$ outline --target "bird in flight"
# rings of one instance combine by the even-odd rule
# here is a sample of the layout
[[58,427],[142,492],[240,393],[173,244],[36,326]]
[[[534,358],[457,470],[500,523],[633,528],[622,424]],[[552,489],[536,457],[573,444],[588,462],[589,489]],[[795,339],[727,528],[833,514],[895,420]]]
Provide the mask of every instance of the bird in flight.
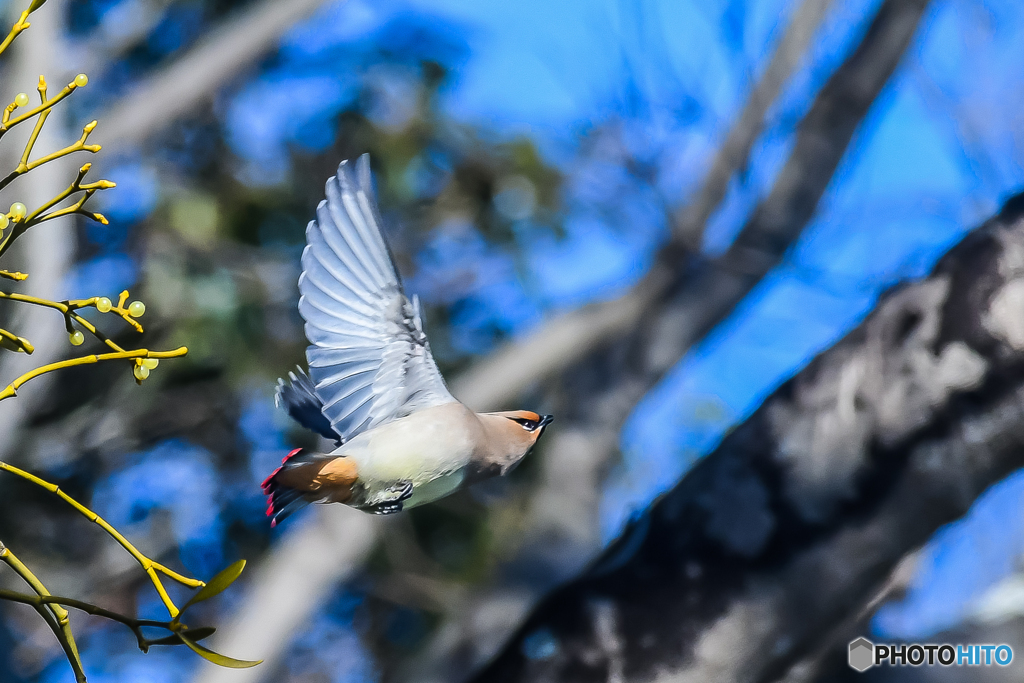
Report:
[[363,155],[354,166],[342,161],[336,176],[327,180],[326,193],[306,231],[307,244],[301,258],[299,311],[306,323],[308,376],[299,369],[277,383],[276,404],[302,425],[335,442],[336,448],[327,454],[296,448],[262,484],[273,525],[310,502],[341,503],[375,514],[388,514],[438,499],[475,481],[508,473],[535,444],[553,417],[524,410],[477,414],[456,400],[449,392],[430,351],[417,297],[406,297],[382,231],[372,187],[368,155]]

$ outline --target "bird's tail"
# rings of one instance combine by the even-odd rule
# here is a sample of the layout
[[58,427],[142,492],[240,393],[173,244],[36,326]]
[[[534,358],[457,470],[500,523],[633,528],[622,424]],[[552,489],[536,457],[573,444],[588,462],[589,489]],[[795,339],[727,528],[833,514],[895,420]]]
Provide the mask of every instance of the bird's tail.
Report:
[[300,448],[292,451],[283,459],[282,464],[262,483],[262,490],[268,497],[267,515],[271,517],[273,526],[307,504],[318,501],[344,503],[350,502],[353,494],[353,487],[358,479],[356,461],[343,455],[326,454],[306,451]]
[[268,497],[267,516],[271,517],[271,526],[273,527],[298,510],[312,502],[313,498],[309,497],[309,492],[288,486],[282,480],[282,475],[295,468],[310,464],[313,460],[312,455],[300,448],[296,448],[283,458],[281,466],[274,470],[262,483],[262,491]]

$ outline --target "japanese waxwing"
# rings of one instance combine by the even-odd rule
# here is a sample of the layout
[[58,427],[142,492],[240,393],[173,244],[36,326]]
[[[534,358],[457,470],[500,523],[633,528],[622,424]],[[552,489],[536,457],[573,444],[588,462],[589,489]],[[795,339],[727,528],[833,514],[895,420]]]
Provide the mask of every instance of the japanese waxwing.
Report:
[[306,323],[308,373],[289,373],[289,381],[279,380],[275,402],[301,424],[336,443],[336,448],[327,454],[295,448],[263,484],[273,525],[310,502],[342,503],[375,514],[390,514],[440,498],[474,481],[508,473],[535,444],[553,417],[528,411],[476,413],[457,401],[449,392],[430,351],[417,298],[406,298],[382,232],[372,187],[368,156],[362,155],[353,171],[346,161],[326,184],[326,196],[306,230],[307,243],[301,259],[299,311]]

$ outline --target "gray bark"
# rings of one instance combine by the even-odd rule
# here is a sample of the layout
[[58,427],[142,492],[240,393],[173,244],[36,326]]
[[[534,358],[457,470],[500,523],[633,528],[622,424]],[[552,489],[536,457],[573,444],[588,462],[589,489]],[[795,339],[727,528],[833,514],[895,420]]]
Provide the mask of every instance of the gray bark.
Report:
[[897,564],[941,525],[961,516],[982,490],[1024,464],[1024,194],[944,256],[928,279],[890,291],[866,321],[783,386],[642,517],[583,574],[545,599],[494,661],[474,681],[606,681],[610,680],[739,681],[807,680],[813,676],[823,647],[836,638],[836,628],[857,614],[883,589]]

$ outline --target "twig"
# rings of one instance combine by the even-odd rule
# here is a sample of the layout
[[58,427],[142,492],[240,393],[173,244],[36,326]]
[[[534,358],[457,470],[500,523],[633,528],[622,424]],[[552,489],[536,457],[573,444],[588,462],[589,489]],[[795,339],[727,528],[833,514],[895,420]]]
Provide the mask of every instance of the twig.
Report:
[[186,346],[170,351],[153,351],[142,349],[101,354],[94,354],[52,363],[36,368],[22,375],[10,383],[0,393],[0,401],[17,395],[17,390],[24,384],[32,379],[57,370],[109,360],[130,359],[164,359],[185,356],[188,350]]
[[34,347],[29,340],[14,334],[4,329],[0,329],[0,346],[18,352],[22,352],[31,355],[34,351]]
[[[83,204],[97,191],[113,188],[117,185],[111,181],[103,179],[92,183],[81,183],[85,176],[91,168],[91,163],[86,163],[81,167],[75,180],[65,189],[23,217],[13,214],[7,214],[14,224],[9,235],[5,238],[0,238],[0,257],[4,254],[16,240],[30,228],[41,223],[66,215],[78,213],[106,225],[109,221],[102,214],[83,210]],[[99,146],[84,146],[84,141],[93,124],[86,125],[87,132],[78,142],[56,153],[48,161],[65,156],[78,148],[98,151]],[[45,213],[50,209],[77,192],[86,193],[69,207]],[[20,173],[17,169],[0,182],[0,189]],[[44,161],[32,162],[32,168],[36,168]]]
[[[70,624],[69,612],[57,603],[44,606],[40,604],[36,609],[53,630],[75,673],[76,680],[82,683],[86,681],[84,671]],[[41,597],[49,597],[50,593],[42,583],[27,566],[22,563],[6,546],[0,543],[0,559],[8,565],[16,573]],[[52,621],[47,617],[52,617]]]
[[[91,168],[91,163],[86,163],[80,169],[77,178],[67,188],[50,200],[43,204],[34,211],[28,214],[25,219],[26,227],[56,217],[57,214],[47,214],[42,217],[43,213],[73,194],[80,191],[85,191],[90,194],[96,191],[116,187],[116,184],[108,180],[100,180],[93,183],[81,183],[85,176]],[[95,219],[104,224],[109,222],[100,214],[92,214]]]
[[44,78],[40,75],[40,82],[38,88],[41,92],[43,100],[41,104],[19,116],[0,123],[0,137],[17,125],[38,115],[42,118],[48,117],[48,113],[54,106],[67,97],[80,86],[73,81],[64,88],[57,95],[50,99],[45,98],[46,83]]
[[[157,573],[159,573],[183,585],[193,588],[199,588],[206,585],[203,581],[186,577],[149,558],[143,554],[117,530],[97,514],[64,492],[57,486],[21,469],[0,461],[0,469],[16,475],[43,488],[59,497],[70,505],[85,518],[99,526],[116,541],[139,563],[150,578],[161,599],[172,618],[178,617],[179,611],[167,593]],[[139,357],[140,352],[149,354],[144,350],[115,354],[106,354],[107,356],[130,357]],[[171,357],[177,352],[162,352],[162,357]],[[184,355],[184,348],[176,350],[183,352],[176,355]]]
[[[105,618],[122,624],[130,628],[137,639],[140,650],[145,653],[154,642],[145,636],[142,628],[162,628],[174,633],[178,631],[188,632],[195,631],[200,633],[209,632],[214,629],[203,627],[196,629],[190,629],[180,622],[139,619],[106,609],[85,601],[49,594],[44,595],[21,593],[12,590],[0,589],[0,600],[26,604],[37,608],[54,605],[73,608],[94,616]],[[198,635],[192,639],[201,639]]]
[[32,25],[26,21],[32,10],[30,9],[23,12],[18,20],[13,26],[11,30],[2,42],[0,42],[0,55],[4,52],[17,37],[21,33]]
[[[96,307],[101,297],[93,297],[89,299],[58,302],[31,296],[14,293],[0,292],[0,299],[6,299],[12,301],[50,308],[59,311],[79,324],[116,352],[126,351],[107,337],[88,321],[77,314],[76,310],[87,307]],[[116,307],[112,304],[109,310],[104,312],[116,313],[126,322],[134,327],[140,333],[144,331],[141,325],[124,306],[128,296],[127,290],[124,290]]]

